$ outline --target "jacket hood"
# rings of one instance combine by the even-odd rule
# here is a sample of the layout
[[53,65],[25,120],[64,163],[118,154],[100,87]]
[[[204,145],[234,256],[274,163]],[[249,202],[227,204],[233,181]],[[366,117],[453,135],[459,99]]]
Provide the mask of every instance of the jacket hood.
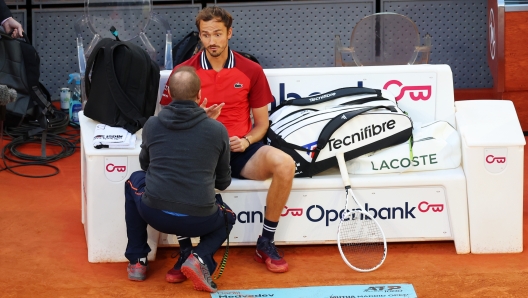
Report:
[[198,123],[208,118],[204,109],[199,106],[195,102],[188,100],[177,100],[172,102],[166,106],[158,113],[158,118],[163,125],[168,128],[174,130],[183,130],[188,129],[194,127]]

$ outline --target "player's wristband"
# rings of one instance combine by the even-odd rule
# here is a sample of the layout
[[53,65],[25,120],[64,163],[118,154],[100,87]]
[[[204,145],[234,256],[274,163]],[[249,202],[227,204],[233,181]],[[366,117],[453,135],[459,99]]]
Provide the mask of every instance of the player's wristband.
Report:
[[241,137],[243,138],[248,142],[248,146],[252,144],[251,143],[249,139],[245,136]]

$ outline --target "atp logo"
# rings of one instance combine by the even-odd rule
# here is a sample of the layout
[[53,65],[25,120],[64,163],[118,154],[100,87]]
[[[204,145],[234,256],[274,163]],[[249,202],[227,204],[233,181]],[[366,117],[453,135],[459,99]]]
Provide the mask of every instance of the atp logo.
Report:
[[371,286],[364,290],[364,292],[401,292],[401,286]]
[[382,88],[387,91],[390,86],[395,85],[401,88],[399,94],[395,98],[397,102],[402,99],[407,92],[413,101],[417,101],[421,100],[426,101],[430,99],[432,95],[432,86],[428,85],[420,86],[407,86],[401,87],[404,85],[400,81],[396,80],[389,80]]

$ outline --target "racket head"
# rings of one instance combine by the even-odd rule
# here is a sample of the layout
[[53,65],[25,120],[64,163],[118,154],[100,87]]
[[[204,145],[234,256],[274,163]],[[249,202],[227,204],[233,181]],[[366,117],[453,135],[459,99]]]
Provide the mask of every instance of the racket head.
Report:
[[382,265],[387,255],[387,246],[385,236],[381,227],[375,219],[368,213],[360,209],[357,209],[344,213],[339,226],[337,241],[340,253],[345,263],[354,270],[361,272],[367,272],[374,271]]

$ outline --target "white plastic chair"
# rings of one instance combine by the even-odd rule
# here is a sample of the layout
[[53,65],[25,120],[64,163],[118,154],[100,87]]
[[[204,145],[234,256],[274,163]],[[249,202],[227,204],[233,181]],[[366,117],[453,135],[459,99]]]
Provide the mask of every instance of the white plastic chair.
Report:
[[[80,74],[84,75],[86,64],[86,60],[97,43],[104,37],[116,38],[109,32],[112,26],[116,28],[118,33],[119,39],[125,41],[139,37],[153,60],[156,61],[156,49],[153,47],[145,33],[147,27],[151,21],[159,23],[166,30],[166,38],[164,64],[165,69],[172,69],[172,38],[171,29],[169,23],[159,15],[153,13],[152,8],[152,0],[85,0],[84,14],[78,19],[74,25],[76,36]],[[86,50],[84,50],[82,32],[82,28],[87,28],[94,35]]]
[[[428,33],[424,39],[424,45],[420,45],[420,35],[416,24],[409,18],[400,14],[388,12],[383,12],[367,16],[360,20],[353,29],[350,40],[350,46],[346,47],[342,45],[339,35],[335,35],[335,66],[361,66],[386,65],[428,64],[431,48],[431,37]],[[345,61],[348,56],[352,56],[352,60]]]

